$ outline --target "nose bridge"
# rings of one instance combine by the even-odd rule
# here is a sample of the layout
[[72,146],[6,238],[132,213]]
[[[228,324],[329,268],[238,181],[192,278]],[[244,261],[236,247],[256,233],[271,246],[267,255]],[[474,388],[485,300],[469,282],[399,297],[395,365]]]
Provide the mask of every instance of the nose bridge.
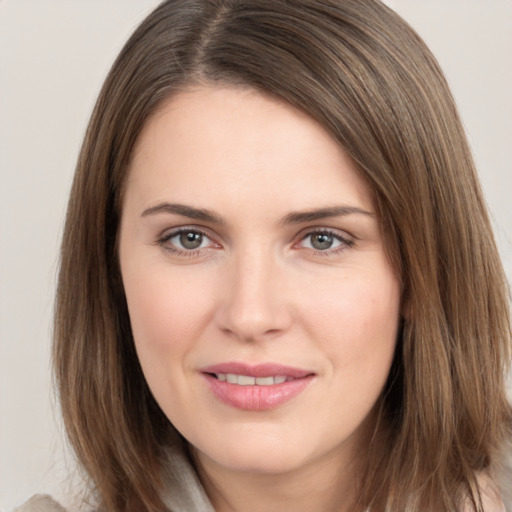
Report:
[[248,340],[256,340],[260,337],[285,330],[290,319],[283,283],[284,276],[283,271],[271,249],[262,245],[252,246],[245,248],[235,255],[230,263],[226,276],[225,291],[219,313],[220,327],[241,339]]

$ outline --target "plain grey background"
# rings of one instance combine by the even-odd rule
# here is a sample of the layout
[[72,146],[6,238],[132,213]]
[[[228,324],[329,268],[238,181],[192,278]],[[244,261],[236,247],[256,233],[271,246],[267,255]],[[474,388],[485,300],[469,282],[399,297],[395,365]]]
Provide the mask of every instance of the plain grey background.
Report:
[[[53,298],[58,260],[58,249],[68,193],[80,143],[97,94],[110,65],[124,42],[143,16],[157,4],[158,0],[0,0],[0,311],[0,511],[6,512],[36,492],[48,492],[70,505],[69,490],[74,484],[67,477],[74,467],[71,457],[66,455],[57,406],[53,403],[49,360]],[[512,0],[388,0],[388,4],[408,20],[426,40],[444,69],[459,105],[495,224],[496,233],[508,277],[512,281],[512,76]]]

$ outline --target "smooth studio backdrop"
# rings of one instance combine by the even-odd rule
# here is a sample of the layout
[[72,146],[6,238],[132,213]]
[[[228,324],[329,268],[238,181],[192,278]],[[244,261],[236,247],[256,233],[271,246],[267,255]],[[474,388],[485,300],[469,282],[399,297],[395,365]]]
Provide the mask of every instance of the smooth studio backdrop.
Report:
[[[0,0],[0,362],[0,511],[7,512],[36,492],[48,492],[69,505],[69,490],[76,484],[67,477],[74,469],[73,458],[66,454],[64,437],[61,431],[58,406],[53,402],[50,365],[51,320],[59,244],[68,193],[79,148],[86,124],[102,82],[117,53],[140,20],[157,4],[158,0]],[[484,189],[494,220],[496,233],[508,277],[512,281],[512,72],[512,0],[388,0],[388,4],[409,21],[424,38],[438,58],[450,82],[465,123]]]

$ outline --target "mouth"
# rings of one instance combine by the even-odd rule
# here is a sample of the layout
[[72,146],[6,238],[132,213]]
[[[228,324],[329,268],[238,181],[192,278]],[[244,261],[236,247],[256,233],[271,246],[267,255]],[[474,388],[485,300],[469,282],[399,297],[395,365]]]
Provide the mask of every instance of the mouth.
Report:
[[271,386],[277,384],[281,384],[285,382],[294,380],[294,378],[281,375],[265,377],[255,377],[248,375],[240,375],[229,373],[213,373],[212,376],[220,381],[243,386]]
[[213,396],[224,404],[234,408],[249,411],[260,411],[277,408],[301,394],[314,379],[315,373],[307,370],[274,364],[262,364],[253,366],[242,363],[231,362],[204,368],[201,371]]

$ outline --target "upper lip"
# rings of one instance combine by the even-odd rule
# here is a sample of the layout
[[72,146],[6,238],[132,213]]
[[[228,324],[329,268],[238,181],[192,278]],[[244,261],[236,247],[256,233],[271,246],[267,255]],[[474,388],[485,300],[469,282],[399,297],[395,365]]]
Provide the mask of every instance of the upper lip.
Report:
[[201,373],[220,374],[232,374],[256,377],[261,377],[282,376],[291,377],[297,379],[306,377],[315,373],[314,372],[304,369],[273,363],[264,363],[255,365],[239,362],[226,362],[201,368]]

